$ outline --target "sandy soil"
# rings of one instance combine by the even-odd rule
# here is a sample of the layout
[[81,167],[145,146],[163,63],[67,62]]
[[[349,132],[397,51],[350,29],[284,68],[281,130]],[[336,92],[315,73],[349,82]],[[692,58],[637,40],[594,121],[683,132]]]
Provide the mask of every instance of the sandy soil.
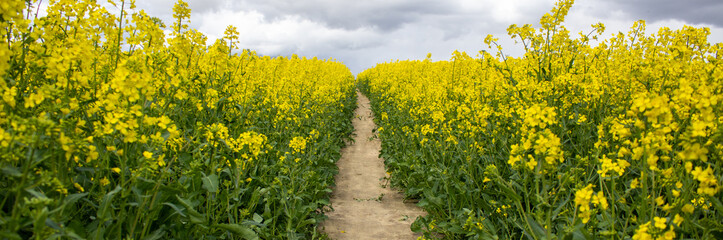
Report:
[[334,211],[327,213],[328,219],[321,224],[322,228],[333,239],[416,239],[419,235],[414,234],[410,229],[411,223],[425,212],[411,203],[404,203],[402,194],[395,190],[388,187],[382,187],[387,183],[384,179],[386,175],[383,160],[378,157],[381,147],[380,140],[373,137],[372,131],[375,127],[368,98],[358,93],[358,105],[353,122],[355,129],[354,143],[342,150],[342,157],[337,163],[339,171],[336,177],[336,186],[332,194],[331,205]]

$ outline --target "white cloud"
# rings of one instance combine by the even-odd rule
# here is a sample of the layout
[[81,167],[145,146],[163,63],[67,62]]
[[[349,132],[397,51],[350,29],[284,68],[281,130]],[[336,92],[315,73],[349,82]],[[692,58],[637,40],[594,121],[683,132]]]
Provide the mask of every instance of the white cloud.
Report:
[[[480,50],[487,50],[482,41],[487,34],[492,34],[499,38],[506,54],[520,56],[523,46],[517,45],[507,36],[506,28],[511,24],[532,24],[538,26],[540,17],[554,6],[555,0],[511,0],[507,1],[489,0],[371,0],[367,1],[345,0],[189,0],[189,6],[193,9],[190,26],[208,35],[210,44],[223,35],[226,26],[235,25],[240,33],[240,47],[253,49],[263,55],[289,55],[293,53],[309,57],[334,58],[343,61],[356,73],[377,63],[397,59],[422,59],[430,51],[433,55],[433,60],[449,59],[455,49],[466,52],[473,57]],[[723,3],[718,3],[714,0],[693,0],[698,4],[680,4],[670,0],[662,0],[665,4],[651,6],[649,0],[628,2],[621,0],[612,1],[589,0],[576,2],[566,19],[566,26],[575,37],[580,30],[586,33],[592,29],[590,25],[599,22],[605,23],[607,30],[601,37],[605,40],[618,31],[627,32],[635,20],[648,18],[648,34],[655,33],[661,25],[677,29],[688,23],[712,22],[708,24],[694,24],[693,27],[711,27],[710,42],[723,42],[722,22],[717,18],[707,18],[693,14],[699,12],[708,14],[723,11]],[[138,0],[137,4],[139,9],[145,9],[149,15],[159,17],[168,25],[173,24],[172,9],[177,0]],[[673,4],[676,9],[681,8],[681,14],[667,16]]]
[[340,49],[353,50],[362,49],[379,44],[373,41],[379,38],[379,34],[369,28],[361,28],[350,30],[329,27],[321,23],[312,21],[296,15],[289,15],[276,19],[268,19],[258,11],[241,11],[235,12],[227,10],[205,13],[196,19],[200,21],[199,28],[211,39],[223,37],[225,29],[229,25],[236,26],[240,34],[239,39],[239,47],[252,49],[266,55],[288,55],[292,53],[297,53],[305,55],[314,55],[314,53],[325,53]]

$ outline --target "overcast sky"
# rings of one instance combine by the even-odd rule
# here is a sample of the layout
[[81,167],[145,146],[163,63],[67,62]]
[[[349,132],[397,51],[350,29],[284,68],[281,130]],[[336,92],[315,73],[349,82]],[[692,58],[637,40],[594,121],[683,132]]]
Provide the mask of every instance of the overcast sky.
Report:
[[[539,18],[553,7],[555,0],[217,0],[187,0],[192,10],[190,26],[209,36],[209,44],[222,35],[227,25],[235,25],[240,33],[240,47],[254,50],[263,55],[289,55],[293,53],[308,57],[333,58],[345,63],[355,74],[378,63],[399,59],[423,59],[428,52],[433,54],[432,60],[448,60],[455,49],[467,52],[472,57],[485,48],[483,40],[487,34],[492,34],[499,38],[506,54],[519,55],[522,48],[507,37],[506,30],[510,24],[529,24],[539,25]],[[676,30],[685,25],[710,28],[712,34],[708,37],[711,43],[723,42],[723,0],[577,0],[564,23],[573,34],[583,31],[590,32],[592,23],[603,22],[607,29],[603,37],[608,38],[619,31],[627,32],[634,22],[639,19],[647,20],[647,33],[651,34],[664,25]],[[169,26],[172,22],[172,8],[176,0],[137,0],[136,5],[150,15],[159,17]]]

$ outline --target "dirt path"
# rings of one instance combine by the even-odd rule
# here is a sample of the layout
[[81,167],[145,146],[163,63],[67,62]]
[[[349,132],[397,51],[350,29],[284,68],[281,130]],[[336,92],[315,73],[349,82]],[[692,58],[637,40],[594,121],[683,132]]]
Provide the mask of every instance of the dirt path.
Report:
[[411,203],[403,203],[403,196],[395,190],[382,186],[386,175],[383,160],[378,157],[381,146],[380,140],[372,137],[375,126],[368,98],[358,93],[358,106],[352,123],[355,129],[354,143],[342,150],[342,157],[337,163],[339,171],[336,177],[336,186],[331,199],[331,205],[335,211],[326,213],[329,219],[322,223],[322,228],[333,239],[416,239],[417,235],[410,231],[410,225],[423,211]]

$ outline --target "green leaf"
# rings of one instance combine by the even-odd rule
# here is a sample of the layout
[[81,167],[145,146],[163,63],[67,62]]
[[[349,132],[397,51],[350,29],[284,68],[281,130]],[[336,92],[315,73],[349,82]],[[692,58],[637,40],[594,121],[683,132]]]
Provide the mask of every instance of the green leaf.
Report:
[[485,218],[482,223],[487,230],[492,233],[496,233],[498,232],[495,226],[490,220],[489,218]]
[[[443,199],[439,197],[435,196],[429,191],[424,191],[424,198],[430,202],[433,206],[443,206],[444,204]],[[420,202],[421,204],[421,201]]]
[[296,229],[299,229],[307,225],[311,225],[316,223],[316,220],[312,218],[308,219],[307,219],[298,224]]
[[46,219],[45,221],[45,225],[49,227],[54,229],[55,230],[60,231],[62,228],[59,224],[51,219]]
[[88,193],[75,193],[69,195],[63,199],[63,205],[72,204],[76,202],[80,199],[88,195]]
[[519,201],[522,199],[521,196],[514,191],[509,187],[507,186],[505,182],[500,179],[502,178],[498,178],[498,181],[492,181],[494,182],[504,191],[507,195],[507,197],[509,197],[513,199],[513,201]]
[[111,214],[110,215],[111,210],[112,202],[115,195],[123,189],[119,186],[116,186],[116,188],[108,193],[104,196],[98,209],[96,214],[97,218],[96,222],[93,224],[97,224],[92,234],[92,235],[97,237],[93,238],[96,239],[100,236],[104,235],[105,229],[105,222],[112,221]]
[[[326,199],[321,199],[319,200],[315,203],[322,205],[328,205],[331,203]],[[325,190],[327,190],[326,188]],[[328,190],[330,190],[329,188]]]
[[119,186],[116,186],[116,188],[105,195],[102,200],[98,211],[97,214],[98,219],[102,222],[104,222],[110,219],[109,214],[114,196],[123,189]]
[[160,228],[151,233],[151,234],[144,237],[143,240],[152,240],[163,239],[165,235],[165,232],[163,228]]
[[422,231],[425,224],[423,222],[423,218],[421,217],[419,217],[411,224],[410,229],[413,232],[418,233]]
[[263,218],[259,215],[256,213],[254,213],[253,218],[252,218],[254,222],[261,223],[263,222]]
[[37,191],[31,188],[28,188],[24,190],[29,193],[34,196],[32,197],[39,198],[47,198],[47,197],[44,193],[40,192]]
[[574,231],[570,233],[568,233],[562,238],[560,239],[567,240],[582,240],[593,239],[591,235],[584,229],[584,224],[579,224],[574,227]]
[[64,235],[65,238],[66,236],[66,239],[72,239],[85,240],[86,238],[82,236],[79,235],[71,230],[72,231],[66,231]]
[[207,190],[209,192],[215,193],[218,192],[218,184],[219,184],[218,180],[218,176],[215,174],[210,174],[212,175],[205,176],[202,178],[203,184],[203,188]]
[[197,224],[201,224],[205,222],[205,216],[200,213],[194,209],[189,200],[184,199],[177,195],[176,196],[176,197],[179,201],[186,209],[190,218],[191,223]]
[[42,233],[44,228],[46,227],[46,226],[45,222],[48,216],[48,211],[47,207],[44,207],[40,212],[35,214],[33,224],[33,231],[36,233]]
[[183,217],[186,217],[187,215],[183,213],[183,210],[179,208],[179,207],[174,204],[169,202],[166,202],[162,204],[170,207],[176,211],[176,213],[177,213]]
[[17,167],[16,167],[7,166],[2,168],[2,173],[13,177],[21,177],[22,175],[22,174]]
[[560,202],[557,206],[556,208],[551,215],[552,216],[552,220],[554,220],[558,218],[561,211],[565,209],[566,208],[564,208],[569,201],[570,199],[570,195],[567,195],[564,201]]
[[531,229],[533,234],[536,236],[546,236],[547,234],[545,230],[532,216],[528,214],[526,217]]
[[715,205],[715,209],[719,210],[719,211],[723,210],[723,203],[721,203],[721,200],[715,197],[711,197],[713,198],[709,198],[714,205]]
[[8,232],[7,230],[4,230],[0,231],[0,237],[2,237],[2,239],[10,239],[17,240],[21,240],[24,238],[21,238],[19,234],[12,232]]
[[259,239],[258,235],[251,229],[249,227],[237,224],[227,224],[221,223],[223,224],[214,224],[213,227],[223,229],[231,232],[236,236],[243,238],[241,239],[246,239],[255,240]]

